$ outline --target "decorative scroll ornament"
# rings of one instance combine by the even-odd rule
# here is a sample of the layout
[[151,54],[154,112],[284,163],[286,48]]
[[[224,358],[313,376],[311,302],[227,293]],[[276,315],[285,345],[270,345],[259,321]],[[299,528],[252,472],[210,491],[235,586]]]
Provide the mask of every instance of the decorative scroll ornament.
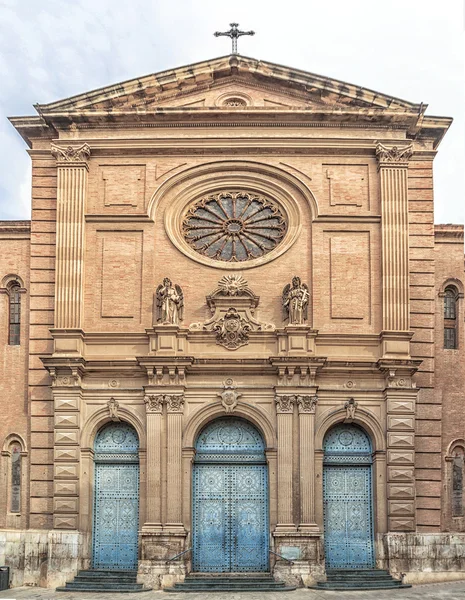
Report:
[[189,326],[190,331],[202,330],[216,333],[217,343],[229,349],[234,350],[249,342],[249,332],[264,331],[274,331],[275,327],[273,324],[261,323],[254,316],[255,310],[259,303],[259,299],[249,287],[247,281],[240,275],[235,274],[222,277],[218,283],[218,287],[206,298],[207,304],[212,314],[211,318],[203,323],[194,323]]
[[237,387],[234,383],[233,378],[227,378],[223,384],[224,388],[223,392],[216,394],[222,399],[221,402],[224,408],[226,413],[232,413],[236,407],[239,399],[243,394],[236,392]]
[[249,339],[248,333],[250,332],[252,328],[247,322],[238,312],[235,308],[231,307],[218,322],[214,324],[213,329],[216,333],[217,343],[229,349],[236,349],[248,343]]
[[156,321],[163,324],[178,325],[183,318],[184,300],[182,288],[176,284],[174,286],[169,278],[164,278],[163,283],[158,286],[155,294],[154,303],[156,306]]
[[276,409],[278,414],[282,414],[293,413],[294,406],[295,400],[295,396],[289,395],[284,395],[280,396],[276,396],[275,400],[276,404]]
[[379,166],[382,166],[384,162],[389,166],[393,166],[397,165],[402,166],[406,166],[413,153],[413,145],[411,144],[401,147],[396,146],[388,147],[379,142],[376,147],[376,155],[379,162]]
[[300,278],[295,276],[292,280],[292,284],[287,284],[283,290],[282,296],[283,316],[284,320],[288,319],[290,324],[302,324],[308,319],[308,312],[309,292],[307,284],[302,284]]
[[183,395],[176,394],[178,395],[165,395],[166,400],[167,408],[168,413],[182,413],[184,409],[184,399]]
[[145,396],[144,401],[146,405],[146,409],[147,413],[162,413],[163,408],[163,404],[165,401],[165,395],[156,394],[158,395],[149,395]]
[[316,406],[319,398],[315,395],[308,395],[300,396],[300,395],[295,397],[298,405],[300,415],[301,414],[315,414],[316,410]]
[[351,422],[354,420],[356,411],[358,404],[355,400],[354,398],[350,398],[345,402],[344,407],[346,410],[346,417],[345,422]]
[[278,205],[261,195],[243,191],[235,192],[229,191],[208,196],[196,202],[188,209],[182,224],[182,232],[185,240],[195,251],[209,258],[226,262],[243,262],[263,256],[275,248],[282,241],[287,229],[286,220]]
[[86,142],[80,146],[76,147],[71,146],[63,147],[58,146],[52,143],[51,146],[51,153],[56,159],[59,163],[80,162],[86,162],[90,155],[91,151],[90,147]]
[[108,408],[109,412],[109,415],[112,421],[120,421],[119,414],[118,416],[119,403],[112,397],[107,403]]

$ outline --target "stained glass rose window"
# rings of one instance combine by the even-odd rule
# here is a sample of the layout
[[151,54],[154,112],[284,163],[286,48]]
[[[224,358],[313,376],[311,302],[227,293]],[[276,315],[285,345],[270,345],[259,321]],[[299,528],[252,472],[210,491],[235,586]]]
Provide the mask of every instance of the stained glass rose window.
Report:
[[278,205],[264,196],[249,192],[223,192],[208,196],[191,205],[183,220],[182,230],[184,238],[195,251],[209,258],[227,262],[241,262],[261,257],[273,250],[282,240],[286,232],[287,224],[283,213]]

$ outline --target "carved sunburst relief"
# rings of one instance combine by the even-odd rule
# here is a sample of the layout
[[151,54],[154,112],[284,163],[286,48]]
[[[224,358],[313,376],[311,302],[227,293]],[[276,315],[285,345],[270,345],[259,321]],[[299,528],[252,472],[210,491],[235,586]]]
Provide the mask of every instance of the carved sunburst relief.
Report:
[[279,206],[264,196],[249,192],[241,191],[239,192],[223,192],[208,196],[194,203],[188,210],[184,218],[182,228],[184,239],[195,251],[209,258],[225,262],[242,262],[261,257],[273,250],[282,240],[286,232],[287,226],[285,218]]

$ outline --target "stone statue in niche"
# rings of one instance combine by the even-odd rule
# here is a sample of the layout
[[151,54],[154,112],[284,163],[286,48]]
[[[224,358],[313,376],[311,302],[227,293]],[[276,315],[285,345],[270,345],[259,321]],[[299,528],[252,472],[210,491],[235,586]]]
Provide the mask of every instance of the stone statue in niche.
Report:
[[355,417],[355,413],[358,405],[354,398],[350,398],[345,402],[344,407],[346,410],[346,417],[345,422],[349,422],[349,423],[353,421]]
[[183,292],[180,286],[176,284],[174,286],[169,278],[164,278],[163,283],[159,285],[156,291],[156,316],[156,321],[163,324],[178,325],[183,318],[184,301]]
[[309,292],[307,284],[302,284],[300,278],[296,276],[292,280],[292,284],[287,284],[284,289],[282,295],[283,317],[284,320],[288,319],[289,324],[302,324],[308,319],[308,312]]

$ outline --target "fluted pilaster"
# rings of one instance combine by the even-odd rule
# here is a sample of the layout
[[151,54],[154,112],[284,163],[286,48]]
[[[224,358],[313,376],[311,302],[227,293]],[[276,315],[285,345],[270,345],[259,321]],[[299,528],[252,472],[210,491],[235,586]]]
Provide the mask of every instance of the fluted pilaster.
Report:
[[87,161],[90,154],[90,148],[86,143],[76,148],[70,147],[66,148],[52,144],[51,151],[57,160],[57,209],[56,262],[55,310],[55,327],[59,329],[76,329],[82,327],[84,237],[85,225],[84,220],[86,199],[88,166]]
[[407,178],[408,170],[408,162],[413,152],[412,145],[401,147],[387,147],[379,143],[376,148],[376,153],[379,163],[382,219],[382,262],[383,284],[383,331],[409,331],[409,316],[408,213]]
[[280,395],[276,397],[277,423],[278,449],[278,514],[276,532],[291,532],[296,530],[293,513],[293,414],[295,401],[295,397],[290,395]]
[[182,521],[182,497],[180,493],[182,477],[182,421],[184,405],[184,399],[182,395],[178,394],[166,395],[167,413],[167,437],[168,441],[167,460],[167,496],[166,529],[170,531],[184,531],[184,527]]
[[316,531],[318,527],[315,522],[314,491],[314,422],[316,407],[318,399],[316,395],[297,395],[296,399],[299,415],[300,457],[300,483],[301,515],[299,529],[301,531]]
[[146,517],[146,522],[143,528],[148,528],[161,531],[162,529],[161,507],[162,487],[162,470],[161,472],[162,460],[161,447],[163,410],[164,396],[159,394],[152,394],[145,397],[147,425],[147,473],[146,500],[147,504]]

